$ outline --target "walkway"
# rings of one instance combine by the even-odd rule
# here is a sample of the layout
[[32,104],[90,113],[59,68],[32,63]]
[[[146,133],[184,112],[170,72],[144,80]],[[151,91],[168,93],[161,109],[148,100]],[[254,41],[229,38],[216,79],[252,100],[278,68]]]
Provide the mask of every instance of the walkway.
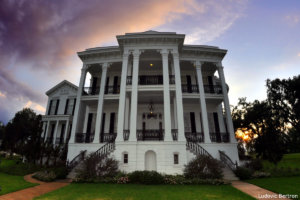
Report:
[[257,186],[246,182],[238,181],[233,181],[232,184],[232,186],[241,191],[257,199],[272,200],[276,199],[287,200],[287,198],[279,197],[279,194],[275,193]]
[[44,194],[60,188],[65,186],[69,184],[71,182],[68,179],[54,182],[48,182],[50,183],[39,181],[38,180],[31,178],[32,174],[24,177],[25,180],[32,183],[36,183],[41,184],[30,188],[25,189],[10,193],[0,196],[0,200],[29,200],[33,199],[33,198]]

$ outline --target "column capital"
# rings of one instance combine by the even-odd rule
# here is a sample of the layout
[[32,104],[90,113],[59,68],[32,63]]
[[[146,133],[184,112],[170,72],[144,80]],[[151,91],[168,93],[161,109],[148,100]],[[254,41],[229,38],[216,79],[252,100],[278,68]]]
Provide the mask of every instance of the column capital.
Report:
[[129,50],[129,53],[133,55],[133,58],[139,58],[140,54],[144,52],[144,50],[138,49],[132,49],[134,50]]
[[221,62],[218,62],[216,63],[215,64],[218,69],[223,69],[225,67],[223,67]]
[[90,65],[88,64],[83,64],[83,68],[82,66],[81,71],[82,72],[88,71],[86,70],[88,69]]
[[196,68],[197,69],[201,69],[202,66],[204,62],[199,60],[195,60],[197,61],[193,61],[193,63]]
[[170,50],[166,49],[158,49],[157,52],[158,52],[163,56],[167,56],[170,52]]
[[112,63],[104,62],[106,63],[102,63],[102,67],[101,65],[102,69],[102,70],[106,70],[110,67]]

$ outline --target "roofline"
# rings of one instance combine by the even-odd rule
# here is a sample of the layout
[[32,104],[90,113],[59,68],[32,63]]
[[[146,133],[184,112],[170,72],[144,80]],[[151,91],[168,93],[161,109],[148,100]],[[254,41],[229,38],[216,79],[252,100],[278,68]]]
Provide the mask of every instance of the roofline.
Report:
[[48,97],[49,95],[50,94],[62,85],[64,84],[68,84],[69,85],[77,90],[78,90],[78,86],[77,86],[74,84],[66,80],[64,80],[62,81],[50,89],[45,93]]

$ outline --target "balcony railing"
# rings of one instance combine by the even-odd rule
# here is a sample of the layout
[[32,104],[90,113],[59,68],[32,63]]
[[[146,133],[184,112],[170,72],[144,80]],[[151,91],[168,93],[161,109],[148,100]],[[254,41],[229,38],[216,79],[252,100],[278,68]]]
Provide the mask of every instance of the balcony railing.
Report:
[[114,85],[116,86],[106,86],[105,88],[105,92],[103,93],[108,94],[119,94],[120,92],[120,86],[118,85]]
[[229,141],[229,133],[224,132],[222,133],[210,132],[210,136],[211,142],[224,143],[228,143]]
[[178,141],[178,129],[173,129],[171,130],[173,141]]
[[[162,85],[163,83],[163,76],[161,75],[147,76],[141,75],[143,76],[139,76],[138,83],[140,85]],[[175,84],[175,76],[173,75],[169,75],[169,84]],[[127,76],[126,84],[129,85],[133,84],[132,83],[132,76]]]
[[164,130],[162,129],[149,129],[151,130],[147,129],[149,130],[137,130],[137,140],[140,141],[163,141],[164,139]]
[[199,90],[198,85],[182,85],[182,92],[185,93],[199,93]]
[[222,94],[222,89],[221,85],[204,85],[204,89],[205,93],[214,94]]
[[185,132],[185,136],[187,141],[192,142],[197,142],[195,143],[200,142],[204,142],[204,138],[203,133],[199,132]]
[[123,130],[123,137],[124,141],[128,141],[129,138],[130,130]]
[[98,95],[99,93],[100,88],[98,87],[84,87],[83,90],[82,95]]
[[103,136],[103,142],[114,142],[116,138],[117,134],[118,133],[104,133]]
[[[222,94],[222,87],[219,85],[204,85],[204,91],[205,93],[214,94]],[[199,93],[199,89],[198,85],[189,85],[186,84],[182,85],[182,92],[185,93]]]
[[56,144],[63,144],[64,142],[63,138],[56,138],[55,143]]
[[76,133],[75,138],[75,142],[78,143],[89,143],[93,142],[94,137],[94,133]]
[[46,140],[47,143],[52,143],[53,141],[53,137],[47,137]]

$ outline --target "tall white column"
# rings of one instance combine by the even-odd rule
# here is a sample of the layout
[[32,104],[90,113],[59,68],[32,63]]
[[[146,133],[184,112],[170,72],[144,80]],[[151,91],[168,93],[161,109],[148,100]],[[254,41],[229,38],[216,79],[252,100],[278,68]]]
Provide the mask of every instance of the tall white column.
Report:
[[164,48],[161,52],[162,56],[163,68],[163,78],[164,92],[163,90],[164,98],[164,120],[165,132],[164,141],[172,141],[171,128],[171,122],[170,103],[170,99],[169,80],[169,73],[168,58],[169,52],[165,49]]
[[129,110],[130,106],[129,102],[130,104],[129,99],[129,98],[130,97],[126,96],[125,107],[125,117],[124,124],[125,122],[124,128],[127,130],[129,130],[129,117],[130,119]]
[[46,141],[48,136],[49,129],[50,125],[50,121],[49,120],[47,121],[46,132],[44,137],[44,141]]
[[66,122],[65,129],[64,136],[63,140],[64,138],[64,143],[66,143],[67,135],[69,127],[69,118]]
[[183,106],[182,99],[181,79],[180,67],[179,60],[179,55],[177,51],[173,51],[172,53],[173,57],[174,68],[175,76],[176,97],[177,113],[178,131],[178,141],[186,141],[185,137],[184,126]]
[[99,94],[98,99],[97,115],[96,119],[95,132],[93,143],[98,143],[100,142],[99,137],[100,139],[100,132],[102,120],[103,105],[104,101],[104,94],[106,79],[107,73],[108,63],[103,63],[102,66],[102,70],[100,86]]
[[133,62],[132,79],[132,83],[131,102],[131,109],[130,116],[131,114],[130,121],[130,130],[129,141],[135,141],[137,140],[136,136],[137,118],[137,112],[138,94],[138,83],[139,65],[139,61],[140,51],[136,49],[135,49],[133,53]]
[[59,120],[56,121],[56,122],[54,134],[53,140],[53,144],[55,144],[57,135],[58,128]]
[[211,143],[208,120],[206,104],[204,88],[203,83],[202,73],[201,68],[201,62],[197,61],[196,62],[196,68],[198,84],[200,97],[200,104],[202,119],[202,123],[204,134],[204,142],[207,143]]
[[226,118],[227,127],[230,135],[230,142],[232,143],[236,143],[235,133],[234,132],[234,128],[233,126],[231,114],[229,101],[227,88],[226,85],[225,78],[223,70],[223,65],[222,67],[221,63],[219,63],[217,64],[219,77],[221,81],[222,90],[224,99],[224,103]]
[[173,111],[174,115],[174,129],[178,129],[177,116],[177,108],[176,97],[174,97],[173,99],[174,113]]
[[121,76],[120,91],[119,100],[118,117],[117,136],[116,141],[123,141],[124,120],[125,112],[125,105],[126,91],[127,73],[128,63],[128,59],[129,55],[128,52],[124,52],[123,55],[122,69]]
[[70,143],[75,143],[75,135],[77,130],[78,124],[79,113],[81,104],[81,98],[84,85],[87,71],[87,67],[84,63],[82,70],[81,68],[81,76],[79,84],[79,87],[77,93],[75,109],[74,114],[72,129],[70,139]]

